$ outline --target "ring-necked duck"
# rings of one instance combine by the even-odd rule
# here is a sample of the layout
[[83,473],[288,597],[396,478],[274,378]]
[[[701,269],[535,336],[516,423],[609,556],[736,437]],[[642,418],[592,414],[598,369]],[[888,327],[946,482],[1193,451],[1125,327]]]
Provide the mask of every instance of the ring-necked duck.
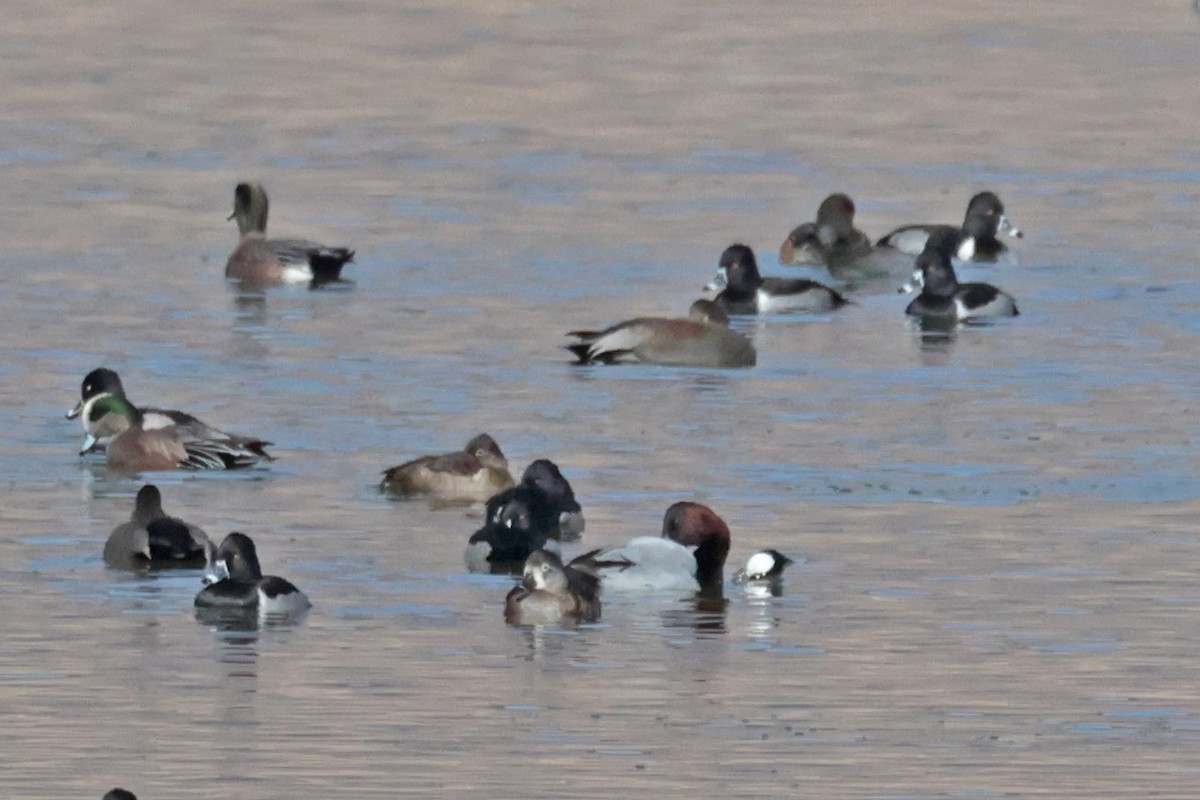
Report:
[[595,574],[575,568],[572,563],[564,565],[558,554],[544,550],[536,550],[524,563],[521,582],[508,593],[505,602],[505,619],[509,624],[524,625],[555,624],[564,621],[594,622],[600,618],[599,579]]
[[470,440],[462,451],[440,455],[425,456],[386,470],[380,489],[407,496],[428,496],[440,502],[453,503],[484,502],[496,494],[514,485],[505,456],[493,438],[484,432]]
[[575,540],[583,533],[585,522],[581,508],[569,483],[555,464],[548,459],[538,459],[527,468],[519,484],[488,500],[484,526],[470,537],[465,555],[468,569],[473,572],[511,572],[519,568],[532,552],[540,548],[556,547],[559,540]]
[[117,787],[111,790],[105,794],[102,800],[137,800],[136,796],[131,792],[125,789]]
[[820,205],[814,222],[806,222],[795,228],[784,241],[780,249],[780,264],[786,264],[825,266],[832,271],[848,266],[872,251],[872,243],[865,233],[854,227],[855,204],[847,194],[838,193],[829,195]]
[[233,212],[228,219],[236,219],[241,238],[228,259],[225,270],[225,278],[239,282],[242,288],[254,291],[270,286],[288,283],[308,283],[311,289],[330,283],[344,282],[340,275],[343,265],[353,260],[354,251],[343,247],[327,247],[316,242],[298,239],[267,239],[266,234],[269,202],[264,188],[258,182],[241,182],[235,188]]
[[[958,236],[958,247],[951,252],[962,261],[995,262],[1008,250],[1007,246],[996,237],[999,232],[1020,238],[1024,235],[1005,216],[1003,204],[995,193],[986,190],[974,196],[970,201],[961,228],[950,225],[913,224],[900,227],[880,239],[876,247],[894,248],[911,255],[918,255],[924,250],[929,236],[936,231],[954,231]],[[964,246],[971,250],[961,250]]]
[[742,314],[793,311],[828,311],[846,304],[846,299],[836,291],[817,282],[805,279],[764,278],[760,275],[753,251],[747,246],[734,243],[723,252],[715,279],[705,288],[721,292],[713,300],[726,313]]
[[[228,435],[206,437],[197,435],[186,426],[174,426],[152,429],[145,428],[141,412],[124,398],[111,394],[97,399],[89,405],[84,422],[87,429],[94,432],[95,441],[107,440],[106,454],[108,466],[128,472],[182,469],[204,469],[221,470],[247,468],[263,459],[272,460],[263,449],[268,443],[258,439]],[[95,442],[91,439],[85,442],[85,453]]]
[[[595,572],[601,576],[604,593],[648,590],[681,593],[720,594],[722,590],[723,566],[730,547],[730,533],[725,521],[707,506],[692,502],[676,502],[665,512],[661,537],[636,537],[625,545],[591,554]],[[577,568],[590,568],[580,559],[575,560]]]
[[130,570],[169,567],[202,567],[207,557],[208,537],[202,529],[166,514],[162,508],[160,491],[153,484],[147,484],[139,490],[130,520],[114,528],[104,545],[103,556],[106,563],[116,568]]
[[[235,446],[248,449],[264,459],[271,460],[264,448],[272,443],[254,438],[225,433],[206,424],[193,416],[177,410],[135,406],[141,416],[142,427],[147,430],[175,428],[192,438],[201,440],[228,441]],[[91,420],[90,409],[95,402],[107,396],[115,396],[133,405],[128,399],[119,376],[115,371],[107,368],[97,368],[87,374],[81,383],[81,399],[66,415],[67,419],[80,418],[85,432],[85,441],[79,455],[107,448],[109,436],[96,436],[96,423]]]
[[959,246],[959,232],[950,228],[931,233],[925,248],[917,259],[913,282],[923,288],[920,295],[910,302],[906,310],[906,314],[931,322],[977,321],[1019,315],[1014,298],[988,283],[959,283],[951,262],[952,255]]
[[234,532],[227,535],[218,548],[209,547],[209,573],[211,582],[196,595],[194,603],[197,607],[208,608],[255,610],[261,615],[290,615],[302,612],[312,606],[307,597],[294,585],[286,579],[274,575],[263,576],[253,541],[245,534]]
[[687,319],[635,318],[600,331],[572,331],[567,334],[581,340],[566,347],[577,356],[579,364],[628,362],[693,367],[725,368],[753,366],[756,362],[756,351],[748,338],[739,332],[730,330],[728,316],[713,301],[701,299],[693,302]]

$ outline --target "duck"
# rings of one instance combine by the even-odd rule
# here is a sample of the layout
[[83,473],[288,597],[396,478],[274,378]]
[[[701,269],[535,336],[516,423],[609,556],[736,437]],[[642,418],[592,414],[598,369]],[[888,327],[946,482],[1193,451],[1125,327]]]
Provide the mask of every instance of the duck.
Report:
[[[65,415],[67,419],[80,418],[85,432],[85,442],[80,452],[81,456],[93,452],[102,451],[107,447],[108,437],[95,437],[94,424],[89,423],[89,410],[98,399],[111,395],[115,395],[129,402],[121,380],[117,372],[104,366],[92,370],[84,378],[81,385],[81,399]],[[150,430],[172,427],[184,430],[191,436],[204,439],[238,439],[248,446],[255,441],[260,450],[271,443],[225,433],[182,411],[152,407],[138,407],[145,429]],[[271,459],[264,451],[259,454],[265,458]]]
[[834,272],[850,265],[872,252],[872,240],[863,232],[854,226],[855,204],[849,196],[843,193],[834,193],[825,198],[818,208],[815,221],[804,223],[792,230],[780,247],[780,263],[786,265],[814,265],[823,266]]
[[[505,599],[505,619],[511,625],[545,625],[565,622],[595,622],[600,618],[601,604],[599,593],[600,581],[597,575],[575,567],[573,562],[565,565],[557,552],[539,549],[529,555],[523,566],[521,582],[508,593]],[[594,552],[581,557],[586,558],[592,556]]]
[[118,787],[111,790],[105,794],[102,800],[138,800],[134,793],[123,788]]
[[977,322],[1020,315],[1014,297],[988,283],[959,283],[951,262],[952,254],[961,247],[959,233],[952,229],[942,229],[931,234],[923,251],[917,259],[912,281],[914,285],[921,287],[922,291],[906,308],[906,314],[932,324],[963,322]]
[[466,503],[483,502],[514,485],[507,460],[495,440],[489,434],[481,433],[470,440],[461,451],[439,455],[424,456],[386,470],[380,485],[381,490],[408,497],[425,496],[443,503]]
[[736,584],[744,584],[753,582],[776,581],[780,579],[785,568],[795,562],[791,558],[774,549],[765,549],[752,554],[747,560],[744,566],[735,572],[731,580]]
[[225,279],[237,282],[244,290],[254,291],[281,284],[307,283],[312,290],[334,283],[347,283],[341,276],[341,270],[346,263],[353,261],[354,251],[345,247],[328,247],[313,241],[298,239],[268,239],[266,235],[269,201],[264,187],[259,182],[240,182],[235,188],[233,212],[228,219],[237,221],[240,239],[228,258],[225,270]]
[[109,394],[90,403],[84,419],[85,428],[93,432],[85,443],[84,452],[90,450],[95,441],[107,440],[106,453],[107,464],[112,468],[133,473],[148,471],[183,469],[229,470],[250,467],[263,460],[273,460],[263,449],[269,443],[262,440],[231,435],[211,436],[198,435],[186,426],[175,426],[147,429],[141,412],[126,399],[117,395]]
[[893,248],[907,254],[916,256],[922,253],[931,234],[937,231],[954,231],[958,236],[958,246],[954,253],[960,260],[986,263],[997,262],[1009,252],[1007,245],[996,237],[1000,232],[1018,238],[1023,238],[1023,232],[1011,223],[1005,214],[1005,209],[997,194],[986,190],[973,196],[969,202],[962,226],[927,224],[912,224],[899,227],[877,241],[876,246],[880,248]]
[[723,568],[730,546],[730,532],[726,522],[707,505],[682,500],[670,506],[664,515],[661,535],[636,537],[623,546],[596,551],[573,561],[577,569],[589,569],[600,576],[602,593],[648,591],[669,592],[682,595],[721,595],[723,588]]
[[129,521],[115,527],[106,541],[103,552],[104,561],[114,568],[130,570],[149,568],[184,567],[199,568],[205,564],[209,539],[202,529],[177,518],[169,516],[163,510],[160,490],[154,484],[146,484],[137,493],[134,510]]
[[585,520],[572,488],[555,463],[547,459],[538,459],[527,467],[519,484],[488,499],[484,525],[470,537],[465,554],[466,567],[472,572],[508,573],[520,568],[531,553],[539,549],[557,549],[560,541],[578,539],[584,531]]
[[254,543],[249,536],[239,532],[232,532],[215,548],[210,544],[208,548],[208,584],[195,596],[194,605],[199,608],[255,610],[261,615],[295,615],[311,608],[311,603],[305,594],[289,581],[277,576],[262,574]]
[[753,344],[746,336],[729,328],[729,318],[716,302],[700,298],[691,305],[687,319],[643,317],[622,322],[600,331],[577,330],[567,333],[580,341],[565,346],[577,357],[579,364],[609,364],[625,362],[687,367],[722,368],[750,367],[756,363],[756,352]]
[[705,289],[720,292],[713,300],[723,311],[732,314],[747,314],[795,311],[823,312],[842,307],[848,302],[839,292],[820,283],[806,279],[762,278],[759,272],[752,248],[742,244],[733,244],[723,252],[715,278]]

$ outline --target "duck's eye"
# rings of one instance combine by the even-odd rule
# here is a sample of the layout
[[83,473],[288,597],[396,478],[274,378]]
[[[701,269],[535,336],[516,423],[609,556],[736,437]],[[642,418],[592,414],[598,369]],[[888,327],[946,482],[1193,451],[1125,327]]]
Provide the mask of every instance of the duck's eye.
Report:
[[550,565],[548,564],[543,564],[542,566],[541,564],[541,569],[544,574],[549,574],[551,570]]
[[89,393],[92,389],[92,385],[89,383],[84,385],[84,391]]

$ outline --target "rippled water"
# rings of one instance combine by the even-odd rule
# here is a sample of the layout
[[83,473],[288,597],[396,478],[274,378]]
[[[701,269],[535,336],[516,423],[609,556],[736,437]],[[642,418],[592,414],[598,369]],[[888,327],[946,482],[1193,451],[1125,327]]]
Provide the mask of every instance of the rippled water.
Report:
[[[0,383],[10,422],[0,464],[7,499],[0,511],[0,794],[7,798],[93,797],[122,784],[146,799],[224,797],[825,797],[1188,796],[1200,791],[1197,610],[1196,309],[1200,17],[1184,2],[999,4],[749,3],[331,3],[16,4],[3,34],[1,324],[7,345]],[[642,314],[682,314],[732,240],[754,244],[769,272],[780,240],[832,190],[857,199],[860,226],[876,236],[906,221],[954,221],[980,188],[997,190],[1028,237],[1016,245],[1021,266],[974,270],[1019,298],[1020,319],[925,342],[903,321],[904,298],[876,293],[833,315],[745,321],[761,355],[750,371],[568,367],[562,333]],[[466,575],[461,554],[480,512],[390,501],[375,490],[379,470],[418,454],[452,449],[486,429],[517,465],[552,457],[575,485],[589,523],[581,548],[652,532],[673,500],[710,503],[733,529],[733,561],[769,545],[799,558],[777,599],[729,591],[725,608],[612,599],[598,624],[571,630],[523,630],[502,624],[508,578]],[[155,474],[168,510],[220,535],[237,528],[255,537],[266,568],[300,584],[316,605],[302,624],[222,633],[193,619],[196,572],[136,577],[104,568],[100,549],[110,528],[127,518],[138,482],[76,457],[81,430],[62,419],[85,372],[102,364],[119,370],[134,401],[184,408],[219,426],[273,439],[279,461],[249,474]],[[357,247],[350,292],[277,291],[260,301],[237,299],[222,282],[234,182],[255,176],[272,192],[271,231]]]

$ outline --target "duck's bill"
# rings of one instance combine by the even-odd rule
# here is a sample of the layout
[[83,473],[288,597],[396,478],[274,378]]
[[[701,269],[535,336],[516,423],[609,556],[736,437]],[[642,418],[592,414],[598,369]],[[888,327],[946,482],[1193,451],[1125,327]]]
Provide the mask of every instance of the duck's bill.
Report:
[[726,269],[722,268],[716,274],[712,281],[705,286],[705,290],[712,291],[722,291],[728,286],[728,277]]
[[998,232],[1006,234],[1016,238],[1023,238],[1023,232],[1008,220],[1006,216],[1001,215],[998,224]]
[[85,439],[78,454],[82,457],[95,450],[98,444],[98,439],[94,435],[88,434]]
[[923,286],[923,271],[919,269],[914,271],[912,275],[908,281],[901,285],[897,291],[901,294],[910,294],[922,288]]
[[66,419],[74,419],[80,416],[84,407],[84,403],[82,399],[64,415]]

